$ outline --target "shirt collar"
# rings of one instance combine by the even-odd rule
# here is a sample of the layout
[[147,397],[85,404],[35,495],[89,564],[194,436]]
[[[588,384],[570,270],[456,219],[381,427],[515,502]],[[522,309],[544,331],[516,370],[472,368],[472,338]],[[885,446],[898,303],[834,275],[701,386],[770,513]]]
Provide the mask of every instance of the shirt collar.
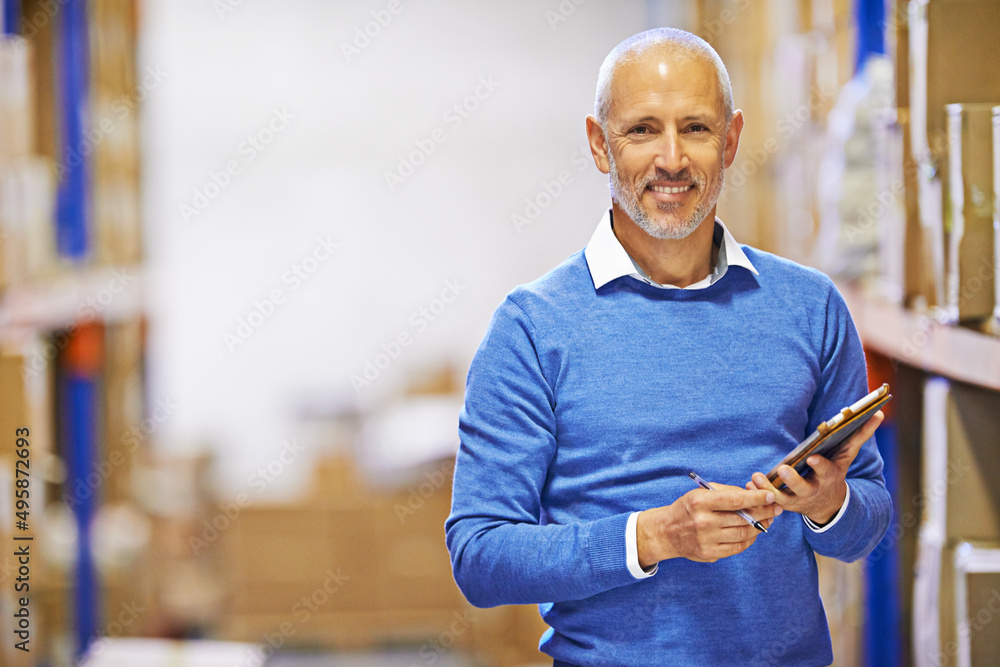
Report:
[[[596,290],[618,277],[629,276],[659,287],[678,289],[675,286],[658,284],[649,279],[633,261],[615,235],[612,228],[611,210],[609,209],[602,218],[585,250],[585,257]],[[742,266],[757,276],[758,273],[737,242],[719,218],[715,218],[715,237],[722,235],[718,262],[711,276],[684,289],[700,289],[708,286],[723,276],[730,266]]]

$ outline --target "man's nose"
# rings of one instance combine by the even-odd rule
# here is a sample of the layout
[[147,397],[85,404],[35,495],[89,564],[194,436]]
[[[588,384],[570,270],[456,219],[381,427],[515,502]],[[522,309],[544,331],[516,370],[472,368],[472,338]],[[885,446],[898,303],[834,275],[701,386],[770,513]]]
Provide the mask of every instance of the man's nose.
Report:
[[659,170],[675,173],[680,172],[688,166],[689,162],[683,144],[679,135],[676,131],[669,131],[664,133],[662,139],[658,142],[654,165]]

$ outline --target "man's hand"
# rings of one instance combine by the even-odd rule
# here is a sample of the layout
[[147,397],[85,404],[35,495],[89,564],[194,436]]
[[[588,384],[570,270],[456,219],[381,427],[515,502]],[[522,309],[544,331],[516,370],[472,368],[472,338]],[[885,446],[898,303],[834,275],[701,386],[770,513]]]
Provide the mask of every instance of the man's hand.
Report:
[[777,490],[761,472],[753,473],[752,482],[747,484],[747,488],[773,492],[777,503],[786,509],[804,515],[817,524],[822,525],[827,523],[839,512],[846,498],[846,474],[861,447],[873,434],[883,419],[883,413],[879,411],[849,439],[845,446],[829,459],[819,455],[810,456],[806,461],[815,473],[807,479],[799,475],[791,466],[779,466],[778,473],[786,488],[782,491]]
[[679,557],[701,562],[711,562],[743,552],[756,540],[759,531],[734,512],[741,508],[768,527],[774,517],[783,511],[775,502],[774,492],[753,490],[719,484],[712,484],[713,490],[693,489],[668,506],[646,510],[638,515],[637,532],[639,564],[645,569],[662,560]]

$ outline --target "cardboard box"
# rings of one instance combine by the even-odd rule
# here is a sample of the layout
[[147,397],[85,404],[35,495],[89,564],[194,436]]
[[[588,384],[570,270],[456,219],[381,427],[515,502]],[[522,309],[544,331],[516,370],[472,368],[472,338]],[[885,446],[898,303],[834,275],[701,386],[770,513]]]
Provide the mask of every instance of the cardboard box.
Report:
[[56,267],[55,250],[55,197],[56,185],[53,172],[47,160],[33,156],[24,156],[14,159],[0,160],[0,247],[4,251],[0,261],[0,287],[23,282],[27,279],[51,274]]
[[981,323],[992,317],[996,301],[994,285],[996,273],[995,236],[993,221],[994,208],[992,138],[992,104],[948,104],[948,125],[950,230],[949,235],[949,259],[947,269],[947,304],[950,321]]
[[483,622],[480,618],[480,610],[465,607],[456,610],[423,609],[374,612],[325,612],[289,614],[285,613],[231,615],[223,620],[218,633],[219,637],[234,641],[254,641],[286,648],[303,647],[307,648],[328,647],[346,650],[393,646],[416,648],[421,656],[431,657],[450,651],[468,649],[474,640],[474,633]]
[[315,613],[365,613],[382,611],[383,607],[379,602],[378,594],[382,586],[377,572],[348,574],[335,568],[325,575],[319,573],[313,581],[277,582],[270,580],[255,581],[244,579],[232,582],[228,606],[231,615],[282,614],[290,616],[306,616]]
[[910,47],[910,105],[913,122],[913,152],[918,161],[937,161],[944,156],[946,148],[946,118],[945,105],[955,103],[986,103],[1000,99],[1000,81],[990,55],[1000,50],[1000,4],[992,0],[914,0],[910,5],[908,42]]
[[991,64],[990,54],[1000,50],[1000,4],[992,0],[915,0],[910,4],[908,37],[910,70],[909,81],[911,130],[910,150],[917,167],[917,192],[921,224],[930,242],[932,262],[930,268],[934,277],[934,300],[928,299],[928,305],[945,304],[944,272],[946,215],[943,198],[948,191],[947,138],[945,105],[953,103],[986,103],[1000,99],[1000,80]]
[[107,503],[126,501],[133,497],[133,473],[138,463],[149,448],[156,432],[173,416],[173,402],[169,400],[158,402],[152,406],[150,416],[146,418],[143,408],[143,368],[144,338],[142,320],[135,319],[107,325],[105,333],[104,404],[103,446],[100,457],[109,467],[110,472],[102,483],[102,499]]
[[[1000,394],[934,377],[926,383],[924,395],[924,426],[922,490],[917,500],[923,508],[913,595],[913,651],[915,664],[939,666],[945,664],[955,665],[959,649],[959,637],[956,610],[956,553],[962,542],[1000,543],[1000,489],[995,482],[1000,476],[1000,452],[995,448],[1000,439],[1000,424],[996,419],[1000,406]],[[994,606],[1000,611],[1000,600]]]
[[141,103],[161,82],[158,76],[137,77],[135,62],[136,40],[136,3],[130,0],[93,0],[90,14],[91,32],[91,76],[94,83],[91,98],[91,132],[98,137],[93,152],[93,181],[94,255],[99,264],[133,264],[141,259],[141,228],[139,192],[140,167],[139,154],[139,116]]
[[[21,355],[5,351],[0,348],[0,393],[3,409],[0,409],[0,441],[6,445],[0,451],[0,455],[10,456],[16,438],[15,431],[20,428],[31,428],[28,422],[28,400],[24,378],[24,359]],[[9,517],[0,517],[0,522],[8,521]]]
[[333,509],[369,506],[372,502],[372,491],[358,475],[353,458],[346,455],[326,456],[316,462],[306,501],[312,506]]
[[1000,665],[1000,632],[997,628],[1000,623],[1000,543],[988,544],[961,543],[956,547],[954,557],[955,579],[955,632],[957,636],[957,663],[959,667],[970,667],[974,665]]
[[905,218],[904,234],[903,287],[903,298],[906,305],[921,310],[929,306],[943,305],[938,293],[938,283],[944,279],[936,275],[934,253],[942,242],[938,237],[944,231],[924,225],[928,220],[921,217],[918,200],[918,180],[919,164],[913,159],[909,107],[898,109],[898,118],[903,138],[903,175]]
[[493,665],[550,665],[553,659],[538,649],[539,641],[548,628],[542,619],[537,605],[506,605],[498,607],[483,609],[470,608],[468,615],[474,640],[472,649],[477,660],[484,664]]
[[0,158],[24,156],[32,152],[34,135],[32,99],[32,83],[34,79],[32,45],[25,39],[18,36],[0,35],[0,107]]
[[305,502],[287,505],[249,505],[224,530],[220,528],[221,555],[227,565],[228,607],[222,637],[252,641],[286,624],[289,644],[316,642],[343,648],[358,648],[390,643],[420,645],[430,651],[451,650],[451,645],[471,644],[478,624],[469,618],[469,607],[453,579],[443,525],[450,509],[452,467],[443,464],[417,473],[404,488],[373,488],[364,484],[351,460],[340,456],[321,465],[321,488],[308,495]]
[[965,667],[1000,664],[1000,578],[1000,543],[962,542],[942,545],[932,535],[922,530],[915,591],[914,632],[914,663],[919,667]]
[[30,43],[32,51],[32,65],[33,135],[31,139],[35,152],[47,158],[51,163],[59,159],[60,132],[58,128],[56,109],[57,102],[56,98],[57,92],[55,60],[57,56],[57,36],[60,21],[52,20],[52,6],[46,4],[48,0],[21,0],[22,32],[25,39]]
[[908,10],[909,0],[892,0],[886,7],[887,14],[886,21],[887,28],[886,35],[890,42],[890,47],[894,47],[894,51],[891,52],[896,66],[896,101],[898,106],[908,108],[910,91],[909,90],[909,37]]
[[923,437],[923,466],[921,500],[923,511],[922,524],[948,544],[971,540],[1000,542],[1000,487],[996,482],[1000,477],[1000,450],[995,446],[1000,440],[1000,394],[960,383],[953,383],[941,378],[928,379],[925,389]]

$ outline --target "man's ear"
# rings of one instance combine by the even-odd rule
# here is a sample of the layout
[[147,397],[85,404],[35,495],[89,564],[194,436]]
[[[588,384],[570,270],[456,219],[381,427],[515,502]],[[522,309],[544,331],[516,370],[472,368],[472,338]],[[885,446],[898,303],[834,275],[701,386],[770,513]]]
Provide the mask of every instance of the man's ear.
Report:
[[724,152],[724,167],[728,169],[734,161],[737,153],[740,137],[744,124],[744,118],[741,110],[737,109],[733,114],[726,135],[726,140]]
[[597,168],[604,174],[608,174],[610,170],[610,163],[608,157],[608,147],[604,133],[598,121],[592,114],[586,117],[586,129],[589,145]]

